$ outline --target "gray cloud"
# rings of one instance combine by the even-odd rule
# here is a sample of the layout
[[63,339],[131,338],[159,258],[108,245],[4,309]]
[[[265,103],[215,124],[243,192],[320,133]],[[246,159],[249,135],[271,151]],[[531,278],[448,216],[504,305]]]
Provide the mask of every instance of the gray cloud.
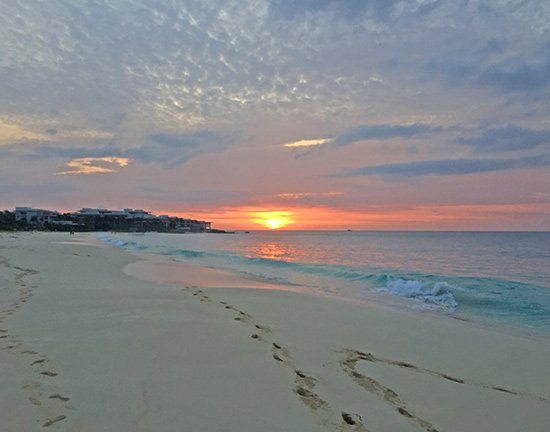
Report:
[[425,176],[444,176],[463,175],[488,172],[508,170],[520,168],[533,168],[550,166],[550,157],[546,156],[515,159],[464,159],[421,161],[380,165],[343,170],[332,177],[351,177],[377,175],[383,176],[386,180],[395,180]]
[[[262,2],[250,0],[217,0],[185,2],[127,1],[114,3],[104,0],[83,3],[28,1],[0,3],[0,33],[2,104],[6,109],[40,114],[60,109],[65,115],[81,116],[98,125],[119,126],[121,113],[126,113],[128,122],[156,123],[156,128],[172,129],[174,125],[196,128],[200,124],[242,114],[243,110],[290,113],[298,111],[321,117],[376,108],[390,114],[396,101],[416,92],[419,78],[432,83],[436,74],[459,86],[474,82],[506,90],[547,86],[548,59],[544,55],[547,38],[548,7],[533,7],[533,2],[482,2],[367,0],[273,0]],[[387,73],[391,59],[400,59],[402,65]],[[422,98],[433,99],[441,89],[432,94],[424,88]],[[347,18],[333,25],[334,16]]]
[[0,149],[0,156],[6,156],[17,157],[27,159],[71,158],[92,157],[119,156],[123,156],[123,151],[113,143],[104,145],[89,145],[74,147],[68,147],[67,143],[59,142],[46,145],[41,141],[28,141],[26,142],[18,142],[17,144],[5,146]]
[[[504,36],[500,38],[491,38],[480,46],[473,40],[470,47],[465,43],[457,44],[453,41],[456,46],[450,53],[443,52],[429,58],[421,67],[418,75],[425,80],[432,80],[436,77],[441,77],[449,84],[453,86],[472,85],[495,88],[505,93],[531,93],[535,91],[547,90],[550,86],[550,43],[546,41],[535,45],[529,50],[523,51]],[[391,65],[401,67],[412,66],[406,62],[396,61]],[[465,39],[482,36],[473,34],[466,35]],[[459,56],[454,50],[460,50]]]
[[350,19],[357,19],[363,16],[364,14],[369,13],[378,18],[384,18],[388,16],[398,2],[397,0],[302,0],[298,1],[290,0],[270,0],[270,10],[274,13],[278,13],[288,19],[294,19],[302,16],[307,13],[316,13],[324,11],[330,11],[338,15]]
[[480,83],[492,86],[496,86],[503,90],[516,92],[521,91],[535,91],[548,88],[550,84],[550,44],[546,44],[540,51],[534,55],[527,58],[515,58],[487,67],[480,75],[478,79]]
[[174,134],[162,133],[150,135],[147,143],[139,147],[127,150],[124,155],[134,159],[142,163],[158,163],[170,167],[174,167],[182,164],[186,162],[190,159],[204,153],[224,151],[228,142],[228,139],[216,133],[208,131],[201,131],[191,134]]
[[421,135],[440,130],[440,128],[425,124],[399,125],[377,125],[361,126],[354,128],[349,131],[335,137],[330,143],[336,146],[342,146],[365,140],[377,140],[404,137],[402,138],[410,138]]
[[474,151],[481,153],[484,152],[507,151],[528,150],[541,146],[550,144],[550,129],[536,130],[524,128],[512,125],[488,128],[484,129],[480,135],[469,137],[458,137],[455,142],[473,147]]
[[178,166],[203,153],[224,151],[232,139],[210,131],[200,131],[186,134],[159,133],[146,136],[146,142],[141,146],[128,149],[123,148],[113,142],[106,145],[91,145],[75,147],[67,147],[66,143],[57,143],[57,145],[45,145],[41,142],[32,142],[20,143],[0,149],[0,155],[32,159],[65,158],[71,159],[80,158],[126,157],[144,164],[160,164],[169,168]]
[[41,146],[32,149],[30,153],[25,156],[26,157],[38,159],[43,158],[70,158],[93,157],[122,156],[122,152],[118,147],[113,144],[99,147],[83,147],[85,148],[67,147]]
[[[322,148],[347,146],[361,141],[384,140],[395,138],[400,138],[411,139],[442,131],[444,128],[427,124],[416,123],[409,125],[390,125],[386,124],[374,125],[360,126],[353,128],[348,131],[331,138],[300,140],[293,142],[284,144],[285,147],[293,149],[295,158],[299,159],[306,156]],[[414,153],[419,150],[413,146],[409,146],[408,153]]]

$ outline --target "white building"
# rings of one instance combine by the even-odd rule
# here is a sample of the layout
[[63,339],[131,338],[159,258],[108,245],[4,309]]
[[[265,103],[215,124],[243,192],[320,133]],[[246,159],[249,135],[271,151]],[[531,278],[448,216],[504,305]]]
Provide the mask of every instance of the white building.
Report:
[[98,208],[83,208],[74,215],[79,216],[96,216],[107,218],[116,218],[114,217],[129,219],[129,220],[136,219],[156,219],[156,217],[149,212],[145,211],[141,209],[132,209],[128,208],[121,210],[113,210]]
[[24,220],[30,224],[42,225],[46,223],[50,223],[58,217],[59,213],[55,211],[41,209],[37,209],[29,207],[16,207],[15,211],[15,215],[16,221]]

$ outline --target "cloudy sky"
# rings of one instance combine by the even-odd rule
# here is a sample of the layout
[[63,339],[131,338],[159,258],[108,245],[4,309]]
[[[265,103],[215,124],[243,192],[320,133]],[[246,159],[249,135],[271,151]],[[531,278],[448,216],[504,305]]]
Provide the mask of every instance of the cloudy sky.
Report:
[[493,229],[550,230],[550,2],[543,0],[3,0],[0,9],[0,208],[13,209],[17,204],[74,211],[82,207],[135,207],[211,220],[217,228],[255,229],[258,220],[274,217],[287,220],[291,229]]

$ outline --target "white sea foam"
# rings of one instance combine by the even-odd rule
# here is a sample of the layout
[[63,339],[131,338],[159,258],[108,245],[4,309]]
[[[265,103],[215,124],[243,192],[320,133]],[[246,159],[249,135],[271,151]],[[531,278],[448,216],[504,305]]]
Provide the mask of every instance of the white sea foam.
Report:
[[100,234],[95,237],[99,240],[110,244],[111,244],[116,247],[122,248],[128,244],[128,242],[124,240],[120,239],[116,239],[106,234]]
[[445,282],[438,282],[432,285],[416,280],[407,280],[401,278],[387,281],[386,286],[378,288],[377,291],[408,298],[413,298],[423,302],[423,303],[431,308],[442,309],[452,312],[455,310],[458,304],[451,291],[454,287]]

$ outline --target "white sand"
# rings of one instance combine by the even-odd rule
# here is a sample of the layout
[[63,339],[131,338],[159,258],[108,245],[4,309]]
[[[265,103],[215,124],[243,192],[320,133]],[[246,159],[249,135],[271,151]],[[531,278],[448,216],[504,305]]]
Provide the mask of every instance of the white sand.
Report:
[[[34,233],[0,234],[0,431],[251,431],[463,431],[549,431],[550,417],[550,340],[515,335],[466,323],[299,293],[269,289],[274,287],[221,272],[158,260],[130,264],[137,259],[126,252],[96,245],[85,235]],[[341,413],[349,413],[350,425],[345,422]]]

